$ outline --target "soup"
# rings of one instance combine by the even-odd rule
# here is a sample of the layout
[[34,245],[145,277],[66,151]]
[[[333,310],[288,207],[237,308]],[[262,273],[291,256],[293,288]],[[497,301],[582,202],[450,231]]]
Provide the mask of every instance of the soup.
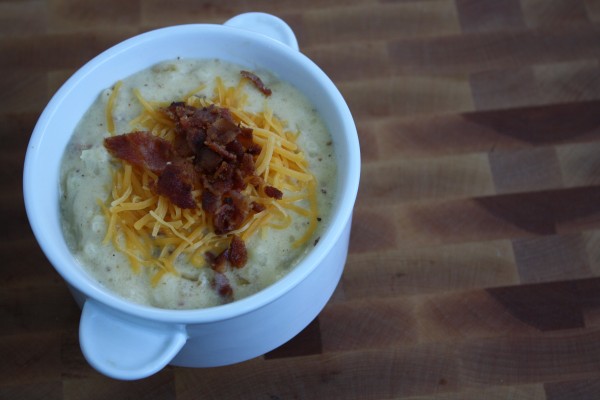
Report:
[[[192,60],[178,59],[159,64],[124,79],[102,92],[79,123],[63,157],[61,169],[61,210],[65,237],[72,251],[83,267],[99,282],[118,295],[137,303],[168,309],[187,309],[209,307],[241,299],[259,291],[280,279],[314,246],[327,223],[335,195],[336,163],[331,137],[317,111],[298,90],[265,71],[248,71],[241,66],[218,60]],[[147,148],[164,150],[154,151],[149,158]]]

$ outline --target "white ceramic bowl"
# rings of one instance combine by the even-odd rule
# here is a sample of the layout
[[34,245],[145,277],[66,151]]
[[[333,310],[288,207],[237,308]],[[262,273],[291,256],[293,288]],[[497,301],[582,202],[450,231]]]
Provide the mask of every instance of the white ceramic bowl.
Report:
[[[75,73],[57,92],[41,115],[29,142],[24,169],[24,194],[27,213],[33,231],[46,256],[71,289],[75,298],[83,309],[80,326],[80,344],[87,361],[101,373],[119,379],[139,379],[153,374],[168,364],[195,367],[219,366],[239,362],[264,354],[291,339],[316,317],[329,299],[341,277],[347,254],[352,212],[358,188],[360,169],[359,147],[356,129],[348,107],[334,84],[315,64],[298,51],[297,42],[291,29],[279,18],[263,13],[241,14],[222,25],[195,24],[171,27],[148,32],[125,41],[100,54]],[[59,170],[62,154],[78,121],[102,90],[119,80],[161,61],[176,58],[217,58],[244,65],[251,69],[268,69],[303,92],[320,112],[333,137],[339,175],[336,200],[331,222],[312,251],[284,278],[256,294],[229,304],[200,310],[166,310],[135,304],[114,295],[99,284],[82,269],[69,251],[62,234],[59,210]]]

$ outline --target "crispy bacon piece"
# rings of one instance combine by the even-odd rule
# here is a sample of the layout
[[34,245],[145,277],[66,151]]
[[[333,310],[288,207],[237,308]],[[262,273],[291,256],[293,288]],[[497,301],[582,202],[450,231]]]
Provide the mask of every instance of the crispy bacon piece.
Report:
[[283,195],[283,193],[278,189],[272,186],[265,186],[264,190],[266,195],[272,198],[274,198],[278,200],[282,199]]
[[110,137],[104,139],[104,145],[110,154],[140,168],[146,168],[155,173],[161,173],[173,156],[173,152],[171,143],[154,135],[149,132],[141,131],[136,131],[127,134]]
[[198,170],[204,173],[214,173],[221,164],[223,160],[219,155],[207,147],[204,147],[196,153],[195,160],[195,164]]
[[233,295],[233,290],[227,277],[224,273],[225,271],[226,261],[236,268],[241,268],[247,263],[247,253],[244,241],[237,236],[234,235],[230,244],[229,248],[223,251],[217,256],[210,252],[205,252],[205,258],[211,267],[215,272],[212,284],[213,288],[223,297],[227,299],[231,299]]
[[216,291],[223,297],[227,299],[231,299],[233,295],[233,290],[226,275],[222,273],[216,272],[214,276],[214,279],[212,284]]
[[220,203],[220,197],[209,190],[204,190],[202,193],[202,209],[210,214],[214,214],[218,208]]
[[224,234],[239,228],[242,224],[250,210],[249,204],[243,195],[237,191],[229,191],[222,196],[221,204],[214,213],[213,218],[214,231],[218,234]]
[[229,204],[222,204],[217,210],[214,214],[213,219],[214,229],[216,233],[220,235],[225,234],[234,230],[243,223],[244,216],[242,212],[233,206]]
[[236,235],[233,235],[232,239],[228,248],[224,250],[218,255],[216,255],[209,251],[205,252],[204,257],[211,269],[222,274],[225,270],[227,260],[233,267],[242,268],[247,263],[247,250],[244,241]]
[[243,240],[236,235],[234,235],[230,244],[228,251],[228,259],[231,265],[237,268],[242,268],[246,264],[247,260],[247,252],[245,244]]
[[247,148],[247,154],[254,155],[259,155],[262,149],[260,145],[256,144],[252,144],[251,146]]
[[215,121],[218,117],[218,109],[212,106],[207,108],[198,109],[181,102],[174,102],[168,107],[164,109],[165,114],[176,123],[175,126],[176,137],[174,142],[177,144],[176,149],[178,154],[183,157],[188,157],[193,155],[199,151],[204,145],[208,129]]
[[208,264],[209,264],[210,268],[217,272],[223,273],[225,270],[227,258],[227,250],[223,250],[219,255],[215,255],[209,251],[205,252],[204,257]]
[[196,207],[196,204],[192,194],[194,187],[194,183],[196,179],[196,173],[192,164],[188,161],[181,161],[174,163],[168,163],[156,182],[155,190],[157,194],[162,195],[169,198],[172,203],[183,209],[192,209]]
[[266,87],[262,81],[258,76],[251,72],[242,70],[240,73],[243,77],[250,80],[257,88],[260,91],[267,96],[269,96],[273,93],[270,89]]
[[137,131],[121,135],[105,138],[104,144],[110,154],[140,168],[146,168],[159,175],[154,187],[155,193],[166,197],[176,205],[182,208],[195,208],[196,206],[192,193],[196,179],[196,171],[190,163],[175,157],[171,143],[148,132]]
[[256,213],[258,213],[264,211],[266,208],[263,204],[255,202],[252,202],[251,205],[251,209]]
[[254,174],[255,172],[255,166],[254,159],[251,154],[245,153],[242,157],[240,161],[240,170],[243,174],[245,176],[250,176]]

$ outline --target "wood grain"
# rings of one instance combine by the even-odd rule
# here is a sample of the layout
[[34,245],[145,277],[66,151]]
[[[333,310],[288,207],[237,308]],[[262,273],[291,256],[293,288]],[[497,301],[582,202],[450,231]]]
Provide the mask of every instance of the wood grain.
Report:
[[[0,0],[0,153],[3,165],[0,175],[2,278],[0,285],[0,399],[302,399],[584,400],[600,398],[600,0],[532,0],[480,1],[473,0],[213,1],[164,1]],[[52,95],[73,72],[96,54],[133,35],[163,26],[197,22],[220,23],[246,10],[272,12],[287,21],[296,33],[302,50],[329,75],[345,97],[356,120],[362,152],[361,184],[355,210],[347,265],[335,294],[320,315],[296,338],[265,355],[237,365],[207,369],[168,367],[150,378],[134,382],[120,382],[101,376],[86,363],[78,344],[79,311],[66,286],[38,248],[27,221],[22,199],[22,167],[29,137],[40,114]]]

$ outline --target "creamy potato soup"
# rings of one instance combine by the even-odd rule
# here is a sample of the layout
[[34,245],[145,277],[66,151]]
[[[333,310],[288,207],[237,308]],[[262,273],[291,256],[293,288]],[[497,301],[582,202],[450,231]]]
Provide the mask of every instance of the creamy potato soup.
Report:
[[78,124],[63,157],[61,171],[61,208],[64,234],[72,251],[83,267],[105,287],[131,301],[160,308],[185,309],[209,307],[237,300],[257,292],[281,278],[315,245],[328,221],[335,193],[336,163],[331,137],[317,111],[298,90],[265,71],[250,71],[240,66],[217,60],[178,59],[159,64],[126,78],[103,91]]

